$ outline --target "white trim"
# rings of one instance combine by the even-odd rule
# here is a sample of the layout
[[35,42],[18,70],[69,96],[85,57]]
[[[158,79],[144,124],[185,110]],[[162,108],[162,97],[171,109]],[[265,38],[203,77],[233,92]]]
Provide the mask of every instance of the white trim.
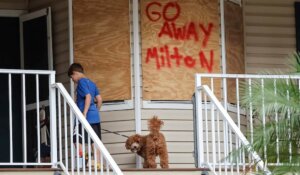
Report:
[[126,100],[123,102],[119,102],[107,103],[103,103],[103,104],[100,111],[113,111],[124,110],[133,109],[133,100]]
[[[68,22],[69,38],[69,64],[72,65],[70,64],[74,63],[74,56],[73,39],[73,7],[72,9],[73,5],[72,0],[68,0]],[[73,81],[70,78],[70,93],[72,98],[74,99],[74,89],[75,89]]]
[[3,17],[18,17],[22,15],[23,14],[27,13],[27,11],[25,10],[0,10],[0,16]]
[[[133,0],[132,3],[132,10],[133,30],[133,46],[134,66],[134,83],[135,97],[134,99],[135,103],[134,107],[135,111],[135,123],[136,133],[141,133],[141,81],[140,77],[141,73],[140,67],[141,63],[140,52],[141,51],[140,44],[140,37],[139,8],[139,0]],[[136,168],[142,168],[141,164],[142,162],[140,157],[136,155]]]
[[51,7],[49,7],[45,10],[47,10],[47,35],[48,39],[47,37],[48,45],[47,43],[48,47],[48,68],[49,70],[53,70],[53,56],[52,39],[52,19],[51,15],[52,15],[51,11]]
[[225,74],[226,74],[226,54],[225,37],[225,24],[224,7],[224,0],[220,0],[220,7],[221,23],[221,52],[222,68],[222,73]]
[[21,16],[20,17],[20,22],[28,21],[29,20],[43,16],[46,16],[48,11],[48,8],[44,8],[46,9],[43,9],[36,11],[26,14],[25,14]]
[[[148,109],[193,109],[193,106],[191,101],[143,101],[143,108]],[[192,100],[192,97],[191,98]]]
[[23,26],[23,22],[37,18],[42,16],[46,16],[47,18],[47,33],[48,57],[48,70],[53,70],[53,57],[52,38],[52,26],[51,21],[52,23],[51,16],[51,8],[49,7],[43,9],[26,14],[24,14],[19,17],[20,21],[20,43],[21,65],[21,69],[24,69],[24,43]]
[[236,4],[240,6],[242,6],[242,4],[241,0],[228,0],[231,2]]

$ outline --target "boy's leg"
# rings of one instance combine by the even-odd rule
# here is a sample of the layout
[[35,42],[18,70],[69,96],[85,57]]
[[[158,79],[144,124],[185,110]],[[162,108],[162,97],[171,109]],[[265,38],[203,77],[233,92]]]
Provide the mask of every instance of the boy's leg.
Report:
[[[95,132],[97,136],[98,136],[100,140],[102,139],[101,136],[101,127],[100,123],[96,123],[98,124],[91,124],[91,126]],[[96,158],[97,164],[97,168],[100,168],[101,158],[100,160],[101,155],[100,150],[96,149],[96,154],[97,160]],[[94,148],[94,144],[92,141],[92,150],[95,151]]]

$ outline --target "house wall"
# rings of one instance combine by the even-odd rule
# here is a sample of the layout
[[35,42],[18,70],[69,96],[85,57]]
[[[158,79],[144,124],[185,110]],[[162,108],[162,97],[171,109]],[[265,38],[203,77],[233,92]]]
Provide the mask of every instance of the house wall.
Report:
[[57,1],[53,0],[29,0],[28,7],[29,12],[45,8],[50,6],[52,11],[52,32],[53,50],[53,54],[54,68],[56,72],[56,81],[63,83],[66,89],[70,89],[70,80],[67,75],[67,71],[69,66],[69,45],[68,22],[68,0],[61,0]]
[[244,16],[245,20],[245,45],[246,73],[257,73],[269,71],[274,71],[280,69],[287,72],[287,65],[288,61],[287,56],[295,51],[296,47],[296,43],[294,11],[294,7],[293,5],[295,0],[245,0],[244,4],[245,6],[245,12]]
[[13,10],[27,10],[28,4],[28,0],[1,0],[0,3],[0,9]]

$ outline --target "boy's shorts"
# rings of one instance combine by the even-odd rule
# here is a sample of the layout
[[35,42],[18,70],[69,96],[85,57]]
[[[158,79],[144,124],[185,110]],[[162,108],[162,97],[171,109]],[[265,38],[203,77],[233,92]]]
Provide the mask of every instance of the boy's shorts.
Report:
[[[79,140],[78,138],[79,143],[83,144],[82,137],[82,126],[80,123],[77,128],[77,124],[76,126],[75,124],[73,135],[73,143],[78,143],[76,142],[77,136],[77,130],[78,128],[78,136]],[[93,129],[98,137],[99,137],[100,140],[102,140],[101,135],[101,127],[100,123],[96,123],[94,124],[90,124]],[[88,135],[86,131],[85,130],[84,136],[84,140],[87,145],[88,142]],[[94,142],[91,138],[91,143],[95,143]]]

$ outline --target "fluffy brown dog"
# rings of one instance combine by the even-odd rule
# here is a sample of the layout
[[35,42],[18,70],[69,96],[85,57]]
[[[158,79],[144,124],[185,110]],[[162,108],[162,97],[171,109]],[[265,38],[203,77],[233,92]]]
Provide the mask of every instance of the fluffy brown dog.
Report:
[[164,123],[162,123],[164,122],[156,117],[158,116],[154,116],[153,118],[148,121],[148,128],[150,131],[149,135],[142,136],[138,134],[133,135],[128,138],[125,145],[126,149],[130,150],[144,158],[144,162],[143,167],[146,168],[156,168],[157,166],[156,161],[155,163],[156,156],[159,156],[160,160],[160,166],[163,168],[167,168],[169,167],[168,154],[166,143],[164,135],[160,132],[160,129]]

